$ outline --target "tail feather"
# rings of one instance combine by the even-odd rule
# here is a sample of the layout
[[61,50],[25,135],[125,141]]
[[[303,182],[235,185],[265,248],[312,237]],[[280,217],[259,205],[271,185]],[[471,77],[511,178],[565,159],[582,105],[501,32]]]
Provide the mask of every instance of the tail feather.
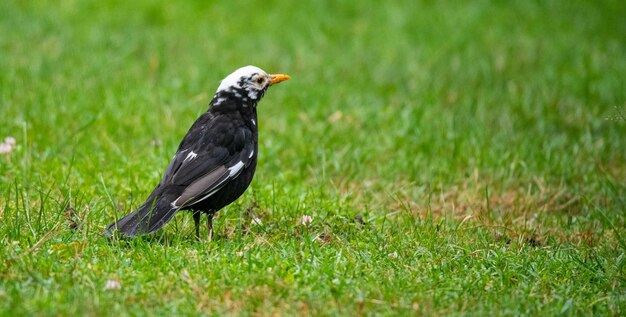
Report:
[[147,201],[136,210],[111,224],[106,228],[105,233],[108,236],[112,236],[116,228],[122,236],[133,237],[149,234],[158,230],[171,220],[179,209],[172,206],[169,199],[162,197],[150,197]]

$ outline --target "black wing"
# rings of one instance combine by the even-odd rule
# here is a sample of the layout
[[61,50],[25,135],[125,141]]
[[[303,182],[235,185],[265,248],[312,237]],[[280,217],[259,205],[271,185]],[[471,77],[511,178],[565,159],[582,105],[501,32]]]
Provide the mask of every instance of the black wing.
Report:
[[251,130],[244,125],[237,125],[242,121],[236,120],[228,120],[228,117],[214,117],[209,113],[205,113],[192,127],[181,143],[161,182],[161,186],[179,188],[183,189],[181,195],[172,202],[172,206],[179,209],[196,203],[209,197],[230,181],[235,178],[253,161],[256,144]]

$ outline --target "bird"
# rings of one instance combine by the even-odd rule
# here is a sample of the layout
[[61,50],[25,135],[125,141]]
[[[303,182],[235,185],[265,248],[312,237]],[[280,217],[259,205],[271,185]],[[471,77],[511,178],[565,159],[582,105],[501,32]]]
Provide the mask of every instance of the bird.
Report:
[[200,240],[199,226],[201,213],[206,214],[208,219],[208,242],[213,238],[213,218],[216,212],[233,202],[243,194],[250,184],[257,166],[258,140],[257,106],[269,87],[291,78],[284,74],[269,74],[255,66],[245,66],[234,71],[222,80],[206,111],[194,122],[180,143],[177,150],[158,184],[142,205],[134,211],[110,224],[105,230],[106,236],[113,236],[117,231],[121,237],[136,237],[153,233],[163,227],[181,210],[190,210],[193,214],[196,238]]

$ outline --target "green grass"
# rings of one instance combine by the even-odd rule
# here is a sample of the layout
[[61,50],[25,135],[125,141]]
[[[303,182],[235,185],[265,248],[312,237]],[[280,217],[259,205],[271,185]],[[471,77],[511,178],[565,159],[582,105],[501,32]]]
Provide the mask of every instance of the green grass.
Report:
[[[11,135],[18,143],[14,151],[0,156],[0,315],[345,315],[626,315],[626,1],[394,1],[390,2],[292,1],[225,1],[220,3],[133,1],[0,1],[0,141]],[[252,186],[240,200],[220,212],[215,220],[216,236],[211,244],[194,241],[191,216],[181,213],[161,233],[129,241],[104,238],[102,231],[114,218],[135,209],[153,188],[188,127],[206,108],[220,80],[235,69],[247,64],[292,75],[292,80],[271,89],[259,107],[260,141],[259,167]],[[121,289],[104,289],[108,281],[119,281]],[[311,225],[300,225],[302,215],[313,216]],[[253,217],[260,218],[263,225],[250,225]]]

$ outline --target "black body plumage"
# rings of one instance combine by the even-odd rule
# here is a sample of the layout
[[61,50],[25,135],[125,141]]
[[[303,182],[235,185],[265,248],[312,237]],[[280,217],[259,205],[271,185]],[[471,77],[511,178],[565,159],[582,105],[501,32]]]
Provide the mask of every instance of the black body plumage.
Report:
[[152,233],[163,227],[180,210],[193,210],[197,236],[200,212],[207,213],[209,220],[209,240],[212,234],[212,217],[216,212],[242,195],[251,182],[257,165],[258,143],[257,112],[256,106],[270,85],[289,79],[287,75],[269,75],[257,67],[247,66],[237,70],[223,80],[211,102],[208,111],[201,115],[191,127],[181,142],[177,151],[159,183],[143,204],[135,211],[111,224],[105,230],[109,236],[117,229],[122,236],[132,237]]

